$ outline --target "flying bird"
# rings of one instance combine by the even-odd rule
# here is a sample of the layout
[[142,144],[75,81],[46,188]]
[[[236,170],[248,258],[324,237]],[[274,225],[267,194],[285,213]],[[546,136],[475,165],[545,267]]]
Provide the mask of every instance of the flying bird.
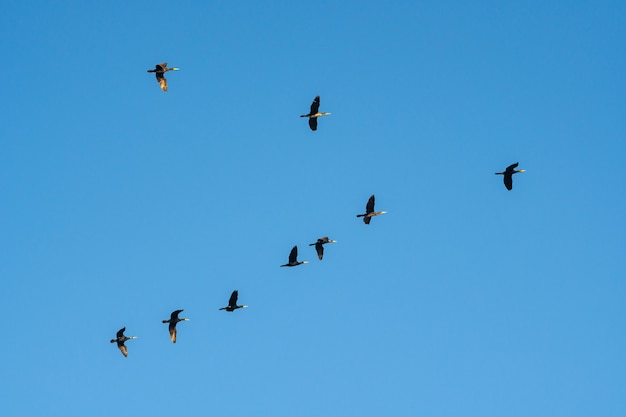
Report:
[[371,195],[366,205],[366,213],[357,215],[356,217],[363,217],[363,220],[365,224],[369,224],[373,216],[382,215],[388,213],[385,211],[374,212],[375,199],[375,195]]
[[124,327],[117,332],[116,337],[115,339],[111,339],[109,343],[117,343],[117,346],[123,355],[126,357],[128,356],[127,349],[127,348],[124,343],[128,340],[134,339],[137,337],[135,336],[128,336],[128,337],[123,334],[125,331],[125,327]]
[[177,310],[172,312],[169,320],[163,320],[162,323],[169,323],[169,330],[170,338],[173,343],[176,343],[177,330],[176,329],[176,324],[181,321],[187,321],[190,319],[186,318],[179,318],[178,315],[184,310],[180,309],[182,310]]
[[319,260],[322,260],[324,252],[324,248],[323,245],[329,243],[334,243],[337,241],[335,240],[330,239],[327,237],[322,237],[317,239],[317,242],[309,244],[309,246],[315,246],[315,247]]
[[301,264],[305,264],[309,262],[305,261],[301,261],[301,262],[297,261],[297,259],[298,251],[297,246],[294,246],[291,251],[289,257],[289,262],[286,264],[280,266],[282,267],[286,267],[284,266],[291,267],[296,266]]
[[309,123],[310,129],[314,131],[317,130],[317,118],[320,117],[332,114],[328,112],[321,113],[319,112],[320,100],[320,96],[316,96],[311,105],[310,110],[308,114],[301,115],[300,117],[309,117]]
[[228,312],[232,312],[237,309],[242,308],[246,308],[249,306],[243,305],[237,305],[238,294],[238,290],[234,290],[231,295],[229,301],[228,306],[220,308],[219,310],[225,310]]
[[166,92],[168,91],[167,82],[166,78],[164,77],[164,73],[168,71],[176,71],[180,69],[175,67],[171,68],[167,68],[167,63],[156,64],[155,69],[147,70],[147,72],[155,73],[156,77],[162,91]]
[[504,184],[507,189],[507,190],[511,190],[513,185],[512,180],[512,175],[518,173],[522,173],[526,171],[524,170],[518,170],[514,169],[517,168],[519,164],[518,162],[515,163],[507,167],[505,171],[494,173],[497,175],[504,175],[503,180]]

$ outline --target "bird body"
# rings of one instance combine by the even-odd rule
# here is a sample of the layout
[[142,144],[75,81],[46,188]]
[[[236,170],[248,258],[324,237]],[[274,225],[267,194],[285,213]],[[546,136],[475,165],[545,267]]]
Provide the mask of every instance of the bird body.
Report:
[[319,260],[322,260],[324,252],[324,248],[323,245],[327,243],[334,243],[337,241],[335,240],[330,239],[327,237],[322,237],[317,239],[317,242],[309,244],[309,246],[315,246],[315,247],[318,257]]
[[154,69],[146,71],[148,72],[155,73],[156,79],[159,83],[160,87],[164,93],[168,91],[166,78],[164,77],[164,73],[168,71],[176,71],[180,69],[175,67],[169,68],[167,67],[167,63],[157,64]]
[[224,310],[228,312],[232,312],[237,309],[242,308],[246,308],[249,306],[243,305],[237,305],[238,294],[238,290],[234,290],[231,295],[229,301],[228,306],[220,308],[219,310]]
[[128,355],[127,349],[125,345],[125,341],[129,340],[134,339],[137,337],[135,336],[126,336],[123,334],[125,331],[125,327],[124,327],[117,332],[116,337],[115,339],[111,339],[109,343],[117,343],[117,346],[121,352],[126,358]]
[[509,191],[511,190],[513,185],[512,180],[512,175],[518,173],[522,173],[526,171],[524,170],[518,170],[514,169],[520,164],[517,162],[507,167],[505,171],[495,173],[495,175],[503,175],[503,181],[505,186]]
[[311,105],[310,110],[308,114],[301,115],[300,117],[309,117],[309,123],[310,129],[314,131],[317,130],[317,118],[325,116],[332,114],[328,112],[319,112],[320,100],[320,96],[316,96]]
[[365,224],[369,224],[371,220],[372,217],[388,213],[385,211],[380,211],[378,212],[374,211],[375,200],[375,196],[371,195],[366,205],[366,212],[367,213],[363,214],[356,215],[356,217],[363,217],[363,220]]
[[282,267],[291,267],[299,265],[309,263],[306,261],[300,261],[302,262],[297,261],[298,250],[297,245],[292,248],[292,249],[290,253],[288,263],[283,265],[279,265]]
[[172,312],[169,320],[163,320],[162,323],[169,323],[169,330],[170,338],[173,343],[176,343],[177,332],[176,327],[177,323],[181,321],[189,321],[189,319],[187,318],[179,318],[178,315],[184,310],[180,309],[182,310],[176,310]]

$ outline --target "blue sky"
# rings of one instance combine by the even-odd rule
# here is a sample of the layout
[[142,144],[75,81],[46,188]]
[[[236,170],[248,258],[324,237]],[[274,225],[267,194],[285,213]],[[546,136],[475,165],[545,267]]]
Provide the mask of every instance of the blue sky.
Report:
[[[1,344],[0,390],[6,415],[89,416],[129,415],[234,416],[623,416],[625,412],[626,201],[622,179],[626,128],[624,2],[415,2],[183,2],[6,2],[2,5],[3,88],[0,161],[1,303],[5,316],[5,343]],[[321,96],[321,111],[331,112],[313,133],[301,117],[317,94]],[[164,60],[182,70],[167,74],[170,90],[164,94],[148,70]],[[176,344],[172,344],[162,321],[175,309],[185,309]],[[514,190],[507,192],[496,173],[517,160],[527,172],[514,176]],[[389,211],[366,227],[359,218],[371,193],[376,195],[376,209]],[[138,339],[127,342],[127,359],[109,341],[122,326]],[[310,244],[322,235],[336,239],[319,262]],[[235,288],[247,310],[219,311]],[[303,266],[282,269],[292,245],[298,245]]]

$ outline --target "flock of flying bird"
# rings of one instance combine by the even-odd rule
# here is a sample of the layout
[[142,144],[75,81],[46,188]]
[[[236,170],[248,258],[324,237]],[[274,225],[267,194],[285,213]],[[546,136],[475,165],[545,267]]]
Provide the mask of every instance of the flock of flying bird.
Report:
[[[319,112],[320,102],[320,96],[316,96],[311,104],[309,113],[301,115],[300,117],[307,117],[310,129],[314,131],[317,130],[317,118],[329,115],[329,112]],[[156,64],[155,69],[148,70],[148,72],[155,73],[157,81],[162,91],[168,92],[167,81],[163,74],[168,71],[174,71],[180,69],[175,67],[169,68],[166,63]],[[188,321],[188,318],[180,318],[179,315],[183,310],[174,310],[168,320],[162,320],[162,323],[169,323],[168,329],[171,341],[176,344],[177,333],[176,324],[182,321]],[[373,217],[388,213],[385,211],[375,211],[375,196],[371,195],[367,202],[365,213],[356,215],[357,218],[362,216],[364,224],[369,225]],[[512,188],[512,178],[513,174],[526,172],[523,170],[517,170],[518,164],[517,162],[507,167],[504,171],[494,173],[497,175],[503,175],[503,182],[509,192]],[[127,328],[123,327],[117,333],[115,339],[111,339],[109,343],[116,343],[122,354],[127,357],[128,353],[125,344],[126,341],[137,338],[134,336],[125,336],[124,333]],[[337,241],[325,237],[321,237],[315,242],[308,245],[314,246],[319,260],[323,260],[324,250],[324,244],[333,243]],[[238,305],[238,290],[234,290],[229,299],[228,305],[219,309],[232,312],[238,309],[248,308],[246,305]],[[288,263],[279,266],[283,267],[292,267],[308,263],[307,261],[298,261],[298,248],[297,245],[292,248],[288,258]]]

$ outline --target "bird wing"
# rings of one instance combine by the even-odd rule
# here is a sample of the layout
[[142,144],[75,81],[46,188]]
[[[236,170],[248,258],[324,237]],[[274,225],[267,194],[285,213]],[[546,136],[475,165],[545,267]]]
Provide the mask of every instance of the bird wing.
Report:
[[512,174],[508,173],[504,175],[503,180],[505,187],[509,190],[513,189],[512,188]]
[[182,310],[176,310],[171,313],[170,321],[171,320],[178,320],[178,315],[184,310],[180,309]]
[[163,63],[155,65],[157,66],[154,68],[158,71],[165,72],[167,68],[167,63],[165,62]]
[[322,238],[318,238],[318,242],[325,243],[329,243],[329,241],[330,241],[328,237],[320,237]]
[[169,324],[169,330],[170,338],[173,343],[176,343],[177,330],[176,329],[176,323],[174,322]]
[[116,336],[118,339],[124,336],[124,334],[123,334],[125,331],[125,327],[121,329],[117,332]]
[[159,82],[160,88],[163,90],[161,91],[167,92],[168,88],[167,85],[167,81],[165,77],[160,73],[157,72],[156,75],[157,81]]
[[234,290],[231,295],[229,301],[229,307],[235,307],[237,304],[238,294],[238,290]]
[[308,122],[311,130],[316,131],[317,129],[317,118],[315,117],[311,117],[313,118],[309,118]]
[[316,243],[315,247],[319,260],[322,260],[324,252],[323,242],[320,240],[318,240],[317,245]]
[[118,343],[118,347],[122,354],[126,357],[128,356],[127,349],[127,348],[123,343],[121,344]]
[[[368,214],[374,212],[375,199],[375,195],[371,195],[366,205],[366,213]],[[367,223],[369,224],[369,220]]]
[[512,172],[518,167],[519,163],[517,162],[507,167],[505,172]]
[[297,246],[294,246],[291,251],[289,257],[289,264],[291,264],[297,262],[297,258],[298,252]]
[[320,104],[320,96],[316,96],[311,105],[310,110],[310,114],[313,115],[317,113],[318,113]]
[[365,224],[370,224],[371,218],[370,216],[365,216],[364,215],[363,220]]

